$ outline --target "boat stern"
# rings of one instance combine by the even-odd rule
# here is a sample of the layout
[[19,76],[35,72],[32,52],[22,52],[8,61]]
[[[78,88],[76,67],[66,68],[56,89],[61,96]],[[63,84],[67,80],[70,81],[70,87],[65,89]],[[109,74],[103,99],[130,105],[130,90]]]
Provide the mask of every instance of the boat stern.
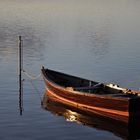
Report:
[[138,123],[139,122],[140,124],[140,97],[138,97],[130,99],[129,104],[129,121],[134,123],[137,122]]

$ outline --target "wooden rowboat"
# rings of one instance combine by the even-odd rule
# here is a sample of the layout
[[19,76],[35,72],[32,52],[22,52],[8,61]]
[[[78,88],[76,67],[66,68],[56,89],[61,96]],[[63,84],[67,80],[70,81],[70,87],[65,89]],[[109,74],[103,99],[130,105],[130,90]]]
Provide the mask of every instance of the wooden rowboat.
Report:
[[139,91],[135,91],[124,88],[122,88],[117,85],[111,84],[107,84],[96,82],[89,80],[66,74],[52,70],[42,67],[41,71],[46,85],[47,95],[49,98],[55,101],[68,105],[86,113],[90,114],[94,113],[113,119],[127,123],[134,120],[135,118],[139,119],[140,115],[140,93]]

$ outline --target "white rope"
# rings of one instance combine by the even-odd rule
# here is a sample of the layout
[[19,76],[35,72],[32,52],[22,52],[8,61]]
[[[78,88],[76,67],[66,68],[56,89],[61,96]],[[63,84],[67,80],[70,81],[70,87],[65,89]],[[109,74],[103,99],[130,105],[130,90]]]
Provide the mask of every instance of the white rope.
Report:
[[28,73],[24,70],[22,70],[23,74],[24,72],[26,76],[33,80],[40,78],[41,78],[41,72],[39,75],[35,76],[33,76],[33,75]]

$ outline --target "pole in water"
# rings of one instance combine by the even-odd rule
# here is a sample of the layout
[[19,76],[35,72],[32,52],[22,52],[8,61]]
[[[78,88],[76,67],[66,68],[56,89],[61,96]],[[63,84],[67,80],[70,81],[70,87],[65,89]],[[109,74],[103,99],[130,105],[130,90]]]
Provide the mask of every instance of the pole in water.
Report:
[[22,61],[23,61],[22,57],[23,59],[22,54],[22,40],[20,35],[19,37],[19,101],[20,115],[22,115],[23,107],[23,86],[22,73],[22,63],[23,65]]

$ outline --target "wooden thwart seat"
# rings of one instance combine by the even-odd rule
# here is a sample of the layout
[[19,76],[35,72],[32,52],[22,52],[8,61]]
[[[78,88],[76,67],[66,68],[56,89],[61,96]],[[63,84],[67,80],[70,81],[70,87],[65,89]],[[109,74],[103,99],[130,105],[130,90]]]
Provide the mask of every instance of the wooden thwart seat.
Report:
[[91,90],[92,88],[92,90],[95,89],[101,88],[103,85],[102,83],[98,83],[98,84],[92,86],[84,87],[77,87],[73,89],[76,90]]

